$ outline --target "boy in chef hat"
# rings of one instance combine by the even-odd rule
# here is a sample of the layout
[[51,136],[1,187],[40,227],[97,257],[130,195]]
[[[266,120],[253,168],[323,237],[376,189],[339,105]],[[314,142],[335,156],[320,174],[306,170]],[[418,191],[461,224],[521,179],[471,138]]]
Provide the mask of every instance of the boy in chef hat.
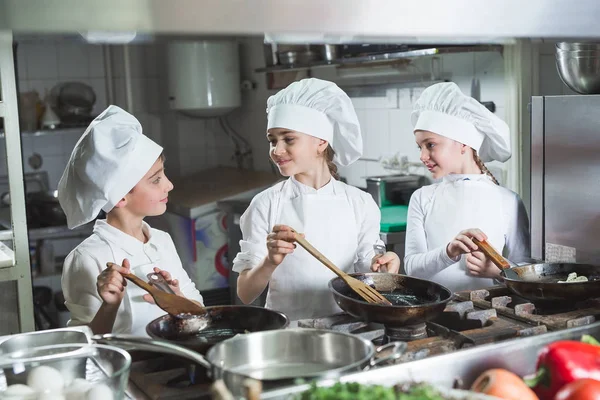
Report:
[[516,261],[528,258],[530,253],[529,244],[528,218],[522,202],[517,194],[499,185],[483,162],[495,160],[505,163],[511,155],[509,126],[472,97],[464,95],[455,83],[440,83],[427,88],[416,103],[411,117],[414,128],[414,136],[420,151],[420,159],[438,182],[421,188],[414,193],[409,204],[406,238],[405,265],[407,274],[435,281],[455,291],[479,289],[493,285],[500,271],[478,248],[472,239],[486,240],[510,259]]
[[233,270],[241,274],[238,279],[238,294],[244,303],[252,303],[268,287],[266,307],[282,311],[293,321],[304,318],[312,318],[340,312],[328,288],[328,281],[336,276],[302,248],[296,248],[293,229],[304,234],[307,240],[345,272],[363,272],[385,268],[390,272],[397,272],[400,265],[398,255],[389,252],[375,260],[373,246],[379,243],[380,211],[369,194],[338,180],[337,167],[350,165],[362,155],[362,142],[359,122],[349,97],[334,83],[317,79],[304,79],[289,86],[268,99],[267,106],[268,121],[266,138],[270,145],[270,157],[286,180],[264,191],[255,197],[240,221],[243,237],[240,251],[233,262]]
[[93,221],[103,209],[106,213],[106,220],[96,220],[92,235],[75,248],[65,259],[62,276],[62,287],[66,305],[71,314],[70,325],[88,324],[95,333],[129,333],[144,336],[146,324],[164,313],[143,290],[134,285],[127,286],[122,274],[131,272],[146,281],[149,273],[161,273],[176,293],[201,303],[202,298],[182,266],[171,237],[165,232],[151,228],[143,219],[147,216],[156,216],[165,213],[168,194],[174,187],[165,175],[163,149],[143,134],[141,125],[135,117],[116,106],[111,105],[91,123],[77,143],[59,183],[58,192],[59,201],[66,214],[68,226],[72,229]]

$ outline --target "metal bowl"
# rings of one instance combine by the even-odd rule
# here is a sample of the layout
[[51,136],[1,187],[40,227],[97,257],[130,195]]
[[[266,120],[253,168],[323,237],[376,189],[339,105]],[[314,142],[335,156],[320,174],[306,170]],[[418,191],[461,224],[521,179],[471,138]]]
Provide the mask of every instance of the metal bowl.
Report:
[[[52,388],[70,399],[70,394],[76,393],[85,396],[86,391],[90,397],[92,391],[108,400],[123,400],[131,363],[131,356],[124,350],[111,346],[82,343],[74,343],[27,348],[13,352],[0,355],[0,367],[5,373],[7,385],[18,384],[30,384],[39,388],[40,384],[44,385],[44,380],[53,379],[56,387]],[[49,386],[45,385],[43,390],[50,390]],[[2,392],[0,388],[0,398],[4,398]],[[10,390],[10,386],[2,389]]]
[[583,94],[600,94],[600,53],[594,55],[584,56],[575,56],[568,54],[556,54],[556,65],[560,78],[569,88],[578,93]]

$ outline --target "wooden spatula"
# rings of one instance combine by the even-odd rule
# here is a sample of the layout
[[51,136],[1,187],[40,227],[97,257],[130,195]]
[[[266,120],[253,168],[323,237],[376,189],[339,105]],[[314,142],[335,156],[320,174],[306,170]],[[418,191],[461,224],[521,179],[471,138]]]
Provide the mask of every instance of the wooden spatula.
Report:
[[390,301],[383,296],[376,290],[370,286],[351,276],[341,270],[328,259],[299,234],[295,231],[293,231],[297,242],[312,255],[343,280],[346,284],[366,301],[370,303],[374,303],[384,305],[392,305]]
[[178,316],[181,314],[186,314],[201,315],[206,314],[205,308],[187,298],[165,292],[153,286],[139,278],[133,274],[123,274],[124,277],[148,292],[153,298],[156,304],[162,309],[171,315]]
[[514,279],[518,279],[519,277],[517,273],[511,270],[511,268],[517,266],[517,265],[505,258],[500,254],[486,241],[480,241],[476,238],[472,238],[472,240],[486,256],[488,256],[493,263],[500,269],[505,271],[505,275],[509,278]]

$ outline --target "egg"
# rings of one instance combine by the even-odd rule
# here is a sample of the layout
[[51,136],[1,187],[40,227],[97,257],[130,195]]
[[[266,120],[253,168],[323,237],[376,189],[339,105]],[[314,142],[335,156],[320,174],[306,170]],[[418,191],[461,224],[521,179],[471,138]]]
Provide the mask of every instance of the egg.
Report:
[[114,396],[112,390],[107,385],[103,384],[95,384],[87,393],[86,400],[113,400]]
[[86,395],[88,391],[92,386],[92,384],[84,379],[80,378],[75,378],[71,383],[64,391],[64,393],[66,400],[86,400]]
[[27,385],[31,388],[41,393],[46,392],[61,392],[64,387],[64,380],[61,374],[57,369],[44,365],[33,368],[29,373],[27,379]]
[[9,386],[8,386],[6,390],[2,393],[0,393],[0,398],[8,400],[23,400],[36,399],[36,393],[33,389],[26,385],[22,384],[14,384]]

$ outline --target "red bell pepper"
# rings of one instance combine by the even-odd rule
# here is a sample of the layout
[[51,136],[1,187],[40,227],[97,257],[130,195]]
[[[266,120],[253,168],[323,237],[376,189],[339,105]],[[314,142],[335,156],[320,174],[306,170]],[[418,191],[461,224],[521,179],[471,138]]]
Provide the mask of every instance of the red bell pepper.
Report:
[[537,373],[535,377],[527,380],[529,384],[541,400],[552,400],[560,389],[567,384],[580,379],[589,378],[600,381],[600,346],[576,341],[557,341],[545,347],[538,356],[537,365]]

